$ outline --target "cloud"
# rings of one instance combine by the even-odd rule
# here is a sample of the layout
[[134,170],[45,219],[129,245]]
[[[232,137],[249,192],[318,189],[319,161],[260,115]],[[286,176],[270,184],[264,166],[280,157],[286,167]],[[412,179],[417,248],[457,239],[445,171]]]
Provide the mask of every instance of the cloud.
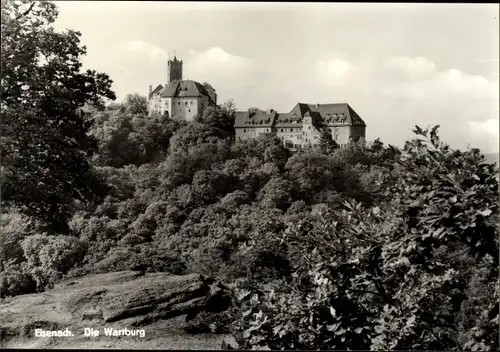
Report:
[[434,91],[440,89],[440,84],[444,85],[444,89],[454,93],[466,94],[470,96],[479,97],[489,97],[493,98],[493,95],[498,96],[498,86],[493,82],[488,81],[485,77],[477,75],[471,75],[456,69],[450,69],[435,76],[434,83]]
[[321,61],[317,62],[316,67],[316,78],[318,83],[327,86],[339,86],[343,85],[347,83],[347,79],[350,74],[357,69],[350,63],[346,61],[339,59],[334,59],[329,61]]
[[[384,105],[393,109],[386,111],[387,116],[394,120],[391,124],[393,129],[403,131],[416,124],[423,127],[440,124],[443,139],[453,147],[462,148],[469,144],[475,147],[489,151],[498,150],[499,131],[498,126],[498,114],[499,90],[498,83],[489,80],[482,76],[470,74],[454,68],[441,70],[432,62],[424,58],[392,58],[387,61],[386,70],[382,72],[386,77],[380,91]],[[390,135],[383,131],[381,127],[376,127],[383,134]],[[410,137],[407,133],[403,133],[405,139]],[[402,70],[407,75],[399,75]]]
[[413,57],[394,57],[387,60],[387,65],[388,69],[393,70],[397,72],[405,74],[412,77],[425,75],[426,76],[432,74],[436,71],[437,67],[433,62],[431,62],[425,58],[421,57],[411,58]]
[[440,72],[435,64],[423,58],[393,58],[388,60],[390,69],[402,70],[410,75],[395,82],[392,78],[390,87],[384,87],[386,92],[393,95],[405,96],[416,99],[432,99],[433,101],[437,99],[455,100],[457,103],[459,98],[465,98],[468,100],[472,98],[487,99],[493,99],[498,98],[498,85],[494,82],[488,81],[485,77],[477,75],[472,75],[454,68],[441,71]]
[[499,119],[492,118],[484,121],[468,121],[470,127],[472,132],[477,134],[484,135],[498,136],[499,134]]
[[249,58],[230,53],[219,47],[214,47],[201,51],[192,50],[191,55],[185,60],[184,67],[184,79],[192,79],[201,82],[207,81],[211,83],[216,90],[219,97],[232,98],[237,99],[248,93],[248,89],[243,88],[252,83],[254,65],[253,61]]
[[133,53],[134,54],[143,57],[147,57],[151,61],[159,61],[164,60],[168,58],[167,52],[163,49],[159,47],[149,43],[139,40],[131,41],[126,42],[123,46],[123,50],[129,53]]
[[212,68],[219,69],[223,68],[230,69],[243,69],[247,68],[252,64],[252,60],[248,58],[231,54],[219,47],[214,47],[207,50],[200,52],[196,52],[195,50],[191,49],[190,53],[196,56],[191,59],[188,63],[192,69],[207,68],[207,67]]
[[492,59],[481,59],[477,61],[480,63],[495,63],[499,62],[499,58],[494,58]]
[[486,151],[493,151],[498,152],[500,147],[499,140],[500,118],[492,118],[484,121],[468,121],[468,126],[471,132],[472,137],[474,141],[480,143]]

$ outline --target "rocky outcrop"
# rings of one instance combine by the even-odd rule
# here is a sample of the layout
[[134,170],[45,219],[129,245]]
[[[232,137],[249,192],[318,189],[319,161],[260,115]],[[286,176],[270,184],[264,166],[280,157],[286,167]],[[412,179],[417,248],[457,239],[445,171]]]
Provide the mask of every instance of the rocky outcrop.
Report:
[[[222,312],[230,307],[231,301],[225,286],[211,279],[197,274],[174,276],[163,273],[144,274],[139,272],[127,271],[87,276],[62,282],[54,288],[43,293],[24,295],[6,299],[0,301],[0,347],[41,347],[86,348],[107,347],[106,343],[115,348],[163,348],[190,349],[186,344],[156,347],[148,341],[176,336],[177,340],[182,339],[179,332],[185,322],[201,312]],[[144,330],[145,336],[127,336],[115,337],[105,336],[105,328]],[[52,331],[69,329],[73,337],[35,337],[35,329]],[[200,346],[200,348],[214,349],[221,347],[222,337],[215,339],[213,345]],[[99,332],[99,336],[85,336],[85,329]]]

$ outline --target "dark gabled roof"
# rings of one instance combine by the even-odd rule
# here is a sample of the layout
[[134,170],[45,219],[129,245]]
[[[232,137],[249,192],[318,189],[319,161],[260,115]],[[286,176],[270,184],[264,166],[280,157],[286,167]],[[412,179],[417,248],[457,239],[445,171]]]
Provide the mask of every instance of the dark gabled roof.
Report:
[[310,110],[316,112],[320,115],[323,122],[327,124],[344,124],[356,126],[366,126],[365,122],[361,118],[347,103],[332,103],[330,104],[307,104]]
[[366,124],[362,118],[347,104],[349,110],[349,114],[351,118],[352,125],[355,126],[359,126],[366,127]]
[[290,115],[296,114],[302,118],[309,109],[308,105],[306,104],[301,103],[297,103],[295,107],[290,111]]
[[270,126],[274,123],[275,127],[279,128],[292,127],[301,127],[304,116],[311,116],[314,125],[319,125],[323,124],[330,125],[349,125],[366,127],[365,123],[357,113],[346,103],[314,104],[299,103],[288,113],[278,113],[275,111],[268,112],[259,110],[252,114],[248,111],[242,111],[236,112],[235,127],[249,127]]
[[268,111],[256,110],[250,110],[246,111],[237,111],[236,114],[234,127],[247,127],[251,128],[260,127],[268,127],[272,126],[276,117],[277,112],[273,110]]
[[162,98],[189,97],[199,97],[206,96],[212,99],[211,95],[203,85],[197,82],[189,80],[174,80],[167,85],[160,93]]
[[166,85],[164,89],[160,92],[162,98],[163,97],[172,97],[176,94],[179,84],[180,81],[176,80],[175,80]]
[[309,110],[305,112],[304,116],[310,116],[313,122],[313,123],[317,123],[322,121],[322,117],[320,113],[311,109],[309,109]]
[[301,127],[302,125],[302,117],[296,114],[290,113],[278,113],[276,118],[275,121],[275,126],[278,128],[286,128]]
[[152,90],[149,96],[150,99],[153,95],[154,95],[158,93],[159,91],[163,89],[163,87],[160,83],[154,90]]

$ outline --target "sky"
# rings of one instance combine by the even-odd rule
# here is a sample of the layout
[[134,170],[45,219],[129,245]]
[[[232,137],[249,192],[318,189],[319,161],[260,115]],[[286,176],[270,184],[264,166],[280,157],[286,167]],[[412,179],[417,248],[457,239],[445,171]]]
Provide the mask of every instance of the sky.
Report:
[[499,152],[499,4],[490,4],[272,3],[158,2],[55,1],[59,8],[59,16],[54,25],[59,30],[71,29],[80,31],[82,43],[88,48],[83,67],[107,73],[114,82],[113,87],[119,101],[128,93],[147,95],[149,85],[165,84],[167,79],[167,59],[174,56],[183,61],[183,77],[200,82],[209,82],[217,91],[219,104],[232,98],[240,111],[252,107],[288,112],[298,103],[348,103],[367,123],[367,140],[379,138],[386,144],[400,145],[413,136],[411,130],[416,125],[423,127],[439,125],[442,139],[455,148],[477,147],[486,153]]

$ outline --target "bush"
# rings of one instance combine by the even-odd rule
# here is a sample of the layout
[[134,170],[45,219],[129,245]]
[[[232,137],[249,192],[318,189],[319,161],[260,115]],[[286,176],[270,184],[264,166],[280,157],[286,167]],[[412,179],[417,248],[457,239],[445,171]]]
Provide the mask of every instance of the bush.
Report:
[[401,153],[395,153],[399,167],[392,167],[395,182],[386,182],[377,191],[387,200],[372,207],[344,199],[344,210],[333,212],[327,207],[315,206],[311,215],[289,225],[281,234],[280,242],[286,244],[289,261],[292,266],[292,279],[281,285],[258,284],[252,289],[236,289],[240,306],[235,333],[241,348],[302,349],[397,349],[498,350],[499,289],[498,272],[498,223],[499,219],[497,170],[486,162],[478,150],[454,151],[439,141],[436,128],[426,131],[416,128],[418,138],[409,142]]
[[213,312],[201,311],[193,317],[189,319],[186,319],[186,324],[183,328],[185,332],[192,334],[202,334],[206,333],[225,334],[229,334],[231,326],[233,322],[233,318],[230,311],[220,312]]
[[139,246],[120,246],[112,249],[107,253],[106,258],[96,263],[89,268],[90,273],[105,273],[109,272],[130,270],[146,272],[167,272],[176,275],[186,274],[186,265],[183,260],[179,259],[175,256],[165,253],[160,249],[153,248],[152,245],[144,244]]
[[76,238],[67,236],[57,236],[33,235],[28,237],[23,241],[22,245],[26,259],[26,271],[33,277],[37,284],[39,290],[50,287],[56,282],[76,264],[82,259],[86,252],[86,247],[85,243]]
[[0,273],[0,298],[25,294],[36,292],[36,283],[31,276],[24,271],[22,266],[18,264],[12,260],[4,263],[4,269]]
[[25,260],[22,245],[23,240],[27,237],[36,233],[37,231],[37,223],[30,218],[16,212],[8,212],[0,215],[0,263],[3,259],[4,262],[12,261],[19,264]]

